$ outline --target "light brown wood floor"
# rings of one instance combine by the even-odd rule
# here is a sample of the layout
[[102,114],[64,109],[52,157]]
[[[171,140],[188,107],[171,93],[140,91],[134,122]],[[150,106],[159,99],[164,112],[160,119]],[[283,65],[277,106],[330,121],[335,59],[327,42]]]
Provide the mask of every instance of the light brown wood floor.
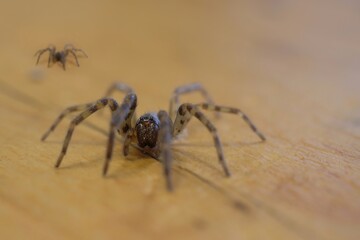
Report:
[[[360,4],[354,1],[123,1],[34,1],[1,1],[0,6],[0,206],[0,239],[298,239],[360,239],[360,96],[360,44]],[[221,119],[213,119],[223,142],[225,154],[233,174],[231,178],[225,178],[218,163],[210,134],[195,119],[189,124],[187,137],[174,143],[174,193],[166,192],[161,163],[132,149],[128,159],[121,156],[121,143],[117,144],[108,178],[102,178],[101,173],[107,138],[109,112],[96,115],[77,128],[61,169],[53,169],[69,122],[68,118],[45,143],[39,139],[64,107],[99,99],[113,81],[127,82],[137,91],[139,102],[138,113],[168,108],[168,101],[174,88],[187,83],[202,82],[218,104],[238,107],[247,113],[268,138],[267,143],[260,143],[239,117],[222,115]],[[90,58],[80,58],[80,69],[70,62],[66,72],[58,65],[47,68],[45,55],[37,67],[33,55],[37,49],[46,47],[50,42],[61,48],[66,43],[72,43],[86,51]],[[182,97],[182,101],[200,102],[202,97],[196,94]]]

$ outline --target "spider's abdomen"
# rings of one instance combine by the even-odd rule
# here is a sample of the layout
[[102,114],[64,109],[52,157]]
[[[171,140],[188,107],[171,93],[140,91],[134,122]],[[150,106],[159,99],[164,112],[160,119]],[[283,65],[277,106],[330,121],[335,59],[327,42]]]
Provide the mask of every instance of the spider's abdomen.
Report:
[[146,113],[138,119],[138,120],[135,127],[139,147],[144,148],[147,146],[151,148],[155,147],[156,145],[158,135],[159,127],[159,120],[156,114],[148,113]]

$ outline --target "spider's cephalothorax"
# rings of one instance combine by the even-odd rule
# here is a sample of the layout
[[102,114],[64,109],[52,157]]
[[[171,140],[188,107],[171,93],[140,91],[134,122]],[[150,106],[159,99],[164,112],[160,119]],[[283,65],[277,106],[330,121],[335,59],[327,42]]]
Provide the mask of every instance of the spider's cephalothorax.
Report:
[[147,113],[143,115],[137,120],[135,127],[137,140],[138,142],[138,146],[142,148],[148,147],[153,149],[156,145],[158,134],[160,127],[160,122],[156,114],[154,113]]
[[[222,146],[215,127],[202,112],[201,109],[234,114],[241,116],[243,119],[258,136],[263,142],[265,138],[245,114],[237,108],[227,107],[215,105],[203,87],[199,84],[192,84],[183,86],[175,89],[170,101],[170,108],[169,113],[162,110],[157,113],[147,113],[143,115],[135,122],[135,112],[137,105],[137,97],[133,90],[125,84],[119,83],[115,83],[108,91],[106,95],[107,97],[115,90],[119,90],[127,94],[120,105],[113,99],[109,97],[102,98],[95,102],[74,106],[67,108],[62,112],[49,129],[43,136],[42,140],[46,139],[64,117],[70,113],[78,111],[83,111],[71,121],[62,149],[54,167],[59,167],[69,145],[75,127],[93,113],[109,105],[112,114],[105,163],[103,167],[103,175],[106,175],[112,154],[116,130],[123,138],[123,154],[126,156],[129,152],[129,147],[131,143],[137,143],[138,147],[151,156],[162,161],[168,190],[173,190],[171,171],[172,161],[171,147],[172,139],[182,132],[192,117],[197,118],[208,130],[211,134],[213,138],[219,161],[226,175],[231,176],[223,154]],[[180,105],[178,96],[195,91],[200,91],[207,102],[198,104],[184,103]]]
[[68,55],[71,54],[75,59],[76,63],[78,67],[80,66],[78,60],[77,52],[81,52],[84,57],[88,57],[86,53],[81,49],[76,48],[72,45],[67,43],[62,51],[56,51],[56,47],[52,45],[50,45],[46,48],[38,50],[35,54],[34,56],[38,55],[37,61],[36,64],[38,64],[40,59],[41,55],[46,52],[49,51],[48,63],[48,67],[49,67],[51,63],[61,62],[60,63],[62,64],[64,71],[66,68],[66,63]]
[[63,54],[60,52],[56,52],[53,57],[53,59],[54,57],[53,62],[63,62],[64,61],[63,57],[64,59],[64,54]]

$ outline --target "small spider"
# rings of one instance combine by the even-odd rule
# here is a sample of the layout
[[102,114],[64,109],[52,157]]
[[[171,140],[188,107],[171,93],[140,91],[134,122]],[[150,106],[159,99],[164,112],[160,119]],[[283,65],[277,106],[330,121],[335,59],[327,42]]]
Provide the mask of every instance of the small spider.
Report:
[[34,58],[37,54],[38,56],[36,64],[38,64],[40,59],[41,55],[47,51],[49,51],[48,66],[49,67],[51,63],[53,63],[60,62],[63,66],[63,68],[65,71],[67,58],[69,54],[69,53],[74,56],[75,59],[78,67],[80,66],[78,60],[76,53],[80,52],[84,55],[82,56],[88,57],[86,53],[81,49],[78,49],[74,47],[74,46],[70,44],[66,44],[64,47],[65,48],[61,51],[56,51],[56,47],[52,45],[50,45],[46,48],[38,50],[35,54]]
[[[173,138],[183,131],[193,116],[199,120],[211,133],[217,152],[218,158],[226,176],[230,176],[230,172],[226,163],[223,153],[222,146],[215,127],[206,117],[202,112],[201,109],[240,115],[243,119],[258,136],[263,142],[266,138],[261,134],[250,120],[243,112],[236,108],[215,105],[209,95],[201,85],[196,83],[179,87],[174,90],[170,102],[170,109],[168,114],[165,110],[161,110],[157,113],[152,112],[146,113],[136,120],[135,113],[137,105],[137,96],[131,88],[125,84],[119,83],[115,83],[108,91],[106,96],[110,96],[113,91],[118,90],[127,94],[120,105],[112,98],[108,97],[101,98],[95,102],[69,107],[62,112],[48,130],[42,137],[43,142],[48,136],[57,126],[64,117],[73,112],[83,111],[72,120],[63,143],[62,149],[54,167],[59,167],[66,152],[72,136],[75,127],[92,114],[108,105],[112,113],[106,153],[106,160],[103,167],[103,175],[106,175],[113,150],[115,131],[124,137],[123,150],[124,157],[128,155],[129,147],[132,142],[136,143],[138,148],[149,155],[157,159],[161,159],[163,163],[167,187],[170,192],[173,188],[171,168],[172,162],[171,144]],[[202,94],[206,101],[205,103],[196,104],[186,103],[179,105],[179,95],[197,91]]]

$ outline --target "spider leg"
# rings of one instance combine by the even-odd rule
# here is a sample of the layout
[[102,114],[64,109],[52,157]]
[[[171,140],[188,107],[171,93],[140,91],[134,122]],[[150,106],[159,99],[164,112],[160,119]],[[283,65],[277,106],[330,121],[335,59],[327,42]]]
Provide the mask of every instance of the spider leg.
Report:
[[116,129],[120,135],[125,136],[124,150],[123,151],[127,148],[131,141],[130,135],[129,134],[133,131],[133,127],[131,121],[135,111],[137,104],[137,96],[133,93],[129,93],[131,94],[126,95],[122,103],[116,110],[112,112],[112,118],[110,124],[110,128],[109,139],[107,149],[106,158],[103,169],[103,176],[105,176],[108,170],[109,164],[112,156],[115,131]]
[[78,67],[80,66],[78,60],[78,59],[75,53],[72,49],[68,49],[67,51],[66,49],[66,55],[67,57],[68,53],[71,53],[75,59]]
[[160,121],[160,126],[158,142],[159,144],[160,156],[162,157],[164,170],[164,173],[166,180],[168,192],[173,190],[172,175],[171,166],[172,168],[172,154],[171,150],[172,136],[172,131],[173,125],[171,120],[168,114],[164,111],[159,111],[158,113],[158,117]]
[[129,152],[129,148],[131,143],[135,136],[135,134],[133,130],[134,129],[130,129],[126,135],[125,136],[123,146],[123,155],[126,156],[127,156]]
[[52,45],[51,44],[49,48],[51,48],[51,53],[49,54],[48,63],[48,67],[50,67],[51,60],[54,64],[56,61],[55,57],[56,51],[56,47]]
[[126,84],[118,82],[113,83],[111,86],[110,86],[105,94],[105,96],[110,96],[113,92],[117,90],[118,91],[122,92],[126,94],[133,93],[134,91],[131,87]]
[[169,113],[172,120],[174,120],[176,115],[176,112],[179,106],[180,106],[179,101],[179,96],[185,94],[197,91],[200,92],[205,99],[207,103],[212,104],[213,104],[213,100],[212,99],[203,86],[199,83],[194,83],[190,84],[178,87],[174,90],[172,95],[170,101]]
[[[67,151],[68,146],[70,142],[75,127],[88,117],[100,109],[105,108],[103,107],[109,106],[112,112],[116,111],[118,109],[118,105],[116,101],[114,99],[110,98],[102,98],[96,102],[72,120],[68,129],[67,134],[64,140],[62,149],[55,165],[56,169],[60,166],[61,162]],[[110,132],[109,137],[113,137]]]
[[209,131],[212,135],[217,152],[219,161],[222,166],[226,176],[230,176],[230,172],[226,163],[223,152],[221,143],[217,133],[217,129],[215,127],[198,108],[196,105],[185,103],[180,106],[177,113],[174,123],[173,131],[172,135],[175,137],[177,135],[182,131],[183,131],[187,124],[191,119],[192,116],[195,116]]
[[64,45],[64,50],[70,49],[74,49],[74,46],[72,44],[68,43]]
[[50,61],[51,61],[54,50],[54,48],[49,47],[47,48],[38,50],[34,55],[34,58],[37,54],[38,56],[36,64],[36,66],[39,62],[40,58],[42,55],[43,54],[47,51],[49,51],[48,67],[50,63]]
[[202,109],[219,112],[234,114],[241,116],[243,119],[257,136],[263,141],[267,140],[266,139],[265,136],[261,133],[253,123],[248,117],[248,116],[239,109],[235,108],[229,107],[220,106],[206,103],[200,103],[202,104],[197,104],[195,105],[202,108]]
[[82,111],[86,109],[87,109],[93,105],[95,104],[93,103],[86,103],[88,104],[84,104],[72,106],[65,109],[57,118],[51,126],[45,133],[42,137],[41,140],[44,141],[46,140],[50,133],[54,131],[63,118],[73,112]]
[[66,44],[64,47],[64,51],[69,50],[73,50],[71,51],[78,52],[76,51],[81,52],[87,59],[88,55],[81,49],[76,48],[71,44]]
[[[51,61],[52,59],[54,62],[54,57],[53,56],[54,52],[51,52],[48,58],[48,67],[50,67]],[[39,59],[38,60],[39,62]]]
[[64,72],[66,69],[66,65],[68,53],[68,51],[61,51],[61,57],[60,61],[63,67]]
[[[110,97],[115,91],[119,91],[126,94],[135,93],[133,89],[129,86],[126,84],[118,82],[115,82],[109,87],[105,94],[105,97]],[[135,125],[136,115],[134,112],[132,119],[132,124]]]
[[77,52],[78,51],[82,53],[87,59],[88,57],[88,55],[81,49],[74,49],[72,50]]

